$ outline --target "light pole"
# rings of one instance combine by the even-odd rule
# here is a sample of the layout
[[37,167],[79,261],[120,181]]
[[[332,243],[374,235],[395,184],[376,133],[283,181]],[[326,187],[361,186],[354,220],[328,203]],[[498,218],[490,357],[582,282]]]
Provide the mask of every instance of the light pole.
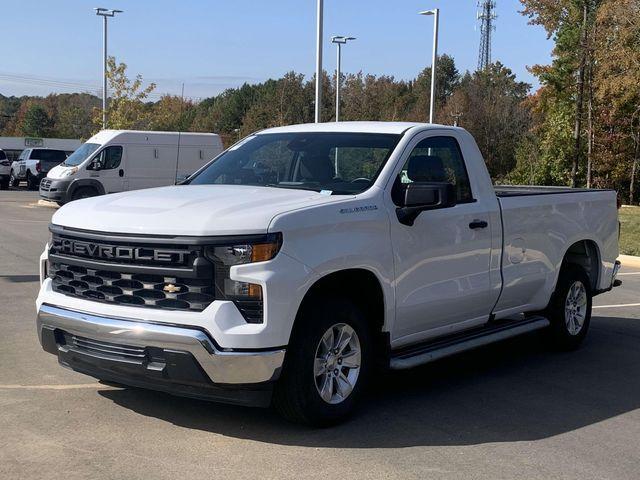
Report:
[[347,43],[348,41],[357,39],[355,37],[337,36],[333,36],[331,39],[332,43],[336,44],[337,48],[336,81],[336,102],[335,119],[337,123],[339,121],[340,107],[340,100],[341,78],[341,49],[342,45]]
[[323,39],[323,0],[317,0],[317,29],[316,62],[316,76],[315,109],[315,123],[319,123],[321,119],[322,83],[322,53],[323,47],[322,43]]
[[102,100],[103,120],[103,129],[106,129],[107,125],[106,107],[107,101],[107,21],[108,17],[114,17],[116,13],[122,13],[121,10],[108,9],[100,7],[94,8],[96,15],[103,17],[103,96]]
[[434,123],[435,101],[436,73],[438,39],[439,17],[439,10],[437,7],[436,9],[419,12],[420,15],[434,15],[434,36],[433,43],[431,88],[430,101],[430,106],[429,123]]

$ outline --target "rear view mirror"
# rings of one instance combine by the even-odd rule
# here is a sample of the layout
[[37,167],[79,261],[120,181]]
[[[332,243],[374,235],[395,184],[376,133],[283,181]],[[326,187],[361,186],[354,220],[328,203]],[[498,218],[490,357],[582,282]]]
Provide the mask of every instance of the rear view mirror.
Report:
[[450,183],[438,182],[414,182],[405,186],[401,207],[396,210],[398,219],[401,223],[408,226],[412,226],[419,215],[422,211],[440,209],[455,206],[456,202],[456,194],[454,186]]

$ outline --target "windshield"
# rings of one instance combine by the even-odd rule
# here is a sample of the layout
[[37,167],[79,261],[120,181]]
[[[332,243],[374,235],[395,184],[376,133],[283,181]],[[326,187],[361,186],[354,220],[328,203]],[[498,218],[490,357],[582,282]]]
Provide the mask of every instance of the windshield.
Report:
[[63,163],[63,165],[68,166],[78,166],[93,154],[100,146],[100,144],[90,143],[84,143],[67,158]]
[[229,149],[187,182],[195,185],[216,184],[261,186],[312,190],[335,194],[355,194],[369,189],[400,139],[400,135],[360,133],[302,133],[260,134],[249,137]]

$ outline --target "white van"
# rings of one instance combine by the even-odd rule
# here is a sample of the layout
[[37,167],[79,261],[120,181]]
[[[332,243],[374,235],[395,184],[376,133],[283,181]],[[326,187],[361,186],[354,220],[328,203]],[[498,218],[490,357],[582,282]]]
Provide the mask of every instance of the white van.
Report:
[[61,164],[51,169],[46,177],[40,182],[40,197],[62,204],[76,199],[124,191],[171,185],[179,183],[223,151],[223,146],[219,135],[208,133],[190,133],[114,130],[103,130],[92,137],[72,154]]

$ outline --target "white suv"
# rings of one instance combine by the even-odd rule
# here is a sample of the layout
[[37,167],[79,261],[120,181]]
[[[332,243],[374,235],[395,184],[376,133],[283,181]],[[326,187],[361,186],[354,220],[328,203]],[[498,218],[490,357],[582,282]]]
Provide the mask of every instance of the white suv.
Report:
[[6,155],[4,151],[0,149],[0,190],[5,190],[9,187],[10,169],[11,164]]

